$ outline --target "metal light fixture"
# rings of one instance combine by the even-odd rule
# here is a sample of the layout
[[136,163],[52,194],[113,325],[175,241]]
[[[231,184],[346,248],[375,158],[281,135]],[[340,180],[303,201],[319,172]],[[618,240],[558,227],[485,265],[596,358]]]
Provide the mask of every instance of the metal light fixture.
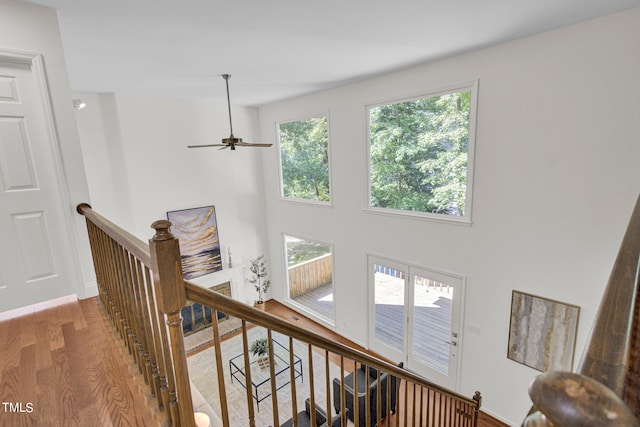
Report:
[[261,143],[253,143],[245,142],[240,138],[234,137],[233,130],[231,112],[231,107],[229,91],[229,84],[228,82],[231,76],[230,74],[222,74],[221,77],[225,80],[226,86],[227,101],[229,120],[230,136],[227,138],[223,138],[221,144],[187,145],[188,148],[222,147],[219,150],[230,148],[230,150],[236,150],[236,147],[269,147],[273,144]]
[[85,108],[87,104],[81,99],[72,99],[72,104],[74,109],[79,110],[81,110]]

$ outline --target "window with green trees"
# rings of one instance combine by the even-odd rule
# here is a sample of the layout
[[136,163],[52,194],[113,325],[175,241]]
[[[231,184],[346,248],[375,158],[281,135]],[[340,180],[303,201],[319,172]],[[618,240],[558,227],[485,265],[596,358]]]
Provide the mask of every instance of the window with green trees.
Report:
[[415,99],[369,107],[369,208],[415,213],[426,216],[437,216],[469,221],[472,167],[473,139],[476,83],[468,87]]
[[281,169],[281,195],[286,198],[323,202],[330,202],[329,151],[327,121],[327,116],[312,118],[282,123],[278,125]]

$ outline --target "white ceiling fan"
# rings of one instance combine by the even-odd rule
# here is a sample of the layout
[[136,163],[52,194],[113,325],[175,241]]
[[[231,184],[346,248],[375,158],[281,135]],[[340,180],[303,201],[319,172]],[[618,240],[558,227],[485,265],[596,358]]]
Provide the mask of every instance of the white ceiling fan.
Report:
[[245,147],[269,147],[273,144],[257,143],[253,143],[243,142],[242,138],[234,137],[233,132],[231,112],[231,108],[229,92],[229,84],[228,82],[231,76],[230,74],[222,74],[221,76],[223,77],[226,83],[226,87],[227,95],[229,118],[230,130],[230,137],[222,139],[222,144],[214,144],[192,145],[186,146],[189,148],[200,148],[217,147],[221,147],[220,150],[228,148],[235,151],[236,146]]

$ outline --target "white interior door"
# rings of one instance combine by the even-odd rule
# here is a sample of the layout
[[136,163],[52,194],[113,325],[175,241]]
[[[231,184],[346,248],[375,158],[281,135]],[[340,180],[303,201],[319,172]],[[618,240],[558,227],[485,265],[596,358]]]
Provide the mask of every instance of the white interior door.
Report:
[[463,299],[463,278],[418,268],[385,259],[369,257],[369,277],[371,305],[370,332],[370,348],[385,357],[398,362],[402,360],[407,368],[442,386],[452,390],[456,390],[460,343],[460,318]]
[[30,60],[8,60],[5,55],[0,62],[0,312],[74,293],[75,289],[72,277],[71,248],[61,200],[54,138],[51,124],[50,109],[46,107],[48,99],[42,88],[44,79],[33,67]]

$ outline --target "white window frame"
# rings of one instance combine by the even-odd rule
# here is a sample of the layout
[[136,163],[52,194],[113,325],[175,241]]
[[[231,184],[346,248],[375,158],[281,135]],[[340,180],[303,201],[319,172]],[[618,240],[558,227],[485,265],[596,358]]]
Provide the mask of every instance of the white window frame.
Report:
[[[275,122],[276,142],[278,161],[278,199],[283,201],[333,207],[333,187],[331,145],[331,139],[330,111],[327,110],[317,114],[313,114],[291,119]],[[288,197],[284,196],[284,180],[282,164],[282,154],[280,140],[280,125],[293,122],[321,118],[326,116],[327,124],[327,149],[328,155],[329,201],[324,201],[298,198]]]
[[[365,171],[366,193],[364,210],[371,213],[420,219],[451,222],[467,225],[471,225],[472,221],[473,181],[474,174],[476,131],[478,92],[479,79],[472,81],[446,87],[424,93],[413,97],[394,99],[367,105],[365,109],[366,119],[366,167]],[[425,212],[410,211],[398,209],[376,207],[371,205],[371,167],[370,112],[372,108],[404,102],[409,102],[421,99],[435,97],[455,92],[468,91],[470,91],[470,102],[467,157],[467,175],[465,199],[465,211],[463,216],[457,216]]]

